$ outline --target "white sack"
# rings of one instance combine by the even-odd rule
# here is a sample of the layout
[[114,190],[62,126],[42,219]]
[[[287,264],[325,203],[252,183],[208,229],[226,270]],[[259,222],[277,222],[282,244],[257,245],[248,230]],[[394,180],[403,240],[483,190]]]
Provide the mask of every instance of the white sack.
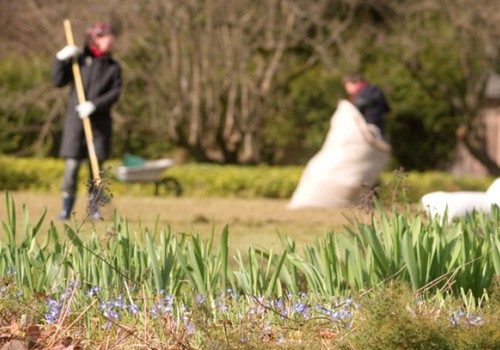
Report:
[[486,192],[486,194],[491,204],[495,204],[500,207],[500,178],[497,178],[489,187]]
[[289,204],[289,208],[314,207],[335,208],[354,203],[358,200],[363,189],[373,187],[377,182],[379,174],[387,164],[390,154],[390,147],[382,137],[379,130],[375,126],[367,124],[357,108],[347,100],[341,100],[331,120],[329,133],[321,149],[308,163]]
[[424,209],[428,212],[431,217],[438,217],[443,218],[446,210],[448,210],[448,220],[450,221],[454,218],[463,217],[475,210],[484,212],[489,214],[491,209],[492,204],[500,205],[500,179],[496,179],[490,186],[486,192],[473,191],[451,192],[447,192],[439,191],[426,194],[421,198],[421,203]]

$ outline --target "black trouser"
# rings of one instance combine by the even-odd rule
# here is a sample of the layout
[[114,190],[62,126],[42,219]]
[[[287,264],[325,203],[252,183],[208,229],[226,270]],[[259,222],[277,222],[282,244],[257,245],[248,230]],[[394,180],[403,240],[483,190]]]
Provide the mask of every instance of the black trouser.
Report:
[[[78,174],[82,163],[87,162],[89,165],[89,169],[91,178],[93,179],[92,168],[91,170],[90,162],[86,159],[75,159],[69,158],[65,160],[65,167],[63,181],[62,190],[64,198],[74,198],[77,192],[78,178]],[[92,185],[89,185],[88,191],[92,194]],[[102,161],[99,161],[99,170],[102,166]]]

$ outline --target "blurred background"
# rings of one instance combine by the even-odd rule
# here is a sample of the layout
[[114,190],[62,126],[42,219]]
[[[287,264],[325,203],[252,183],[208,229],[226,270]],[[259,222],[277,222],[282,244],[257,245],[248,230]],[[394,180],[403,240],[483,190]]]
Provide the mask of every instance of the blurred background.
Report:
[[330,118],[339,100],[345,97],[341,78],[346,72],[359,71],[385,91],[392,108],[387,124],[388,137],[393,147],[392,169],[401,166],[408,170],[445,170],[458,175],[500,175],[500,2],[496,0],[265,0],[106,0],[57,1],[53,0],[0,0],[0,153],[20,157],[55,157],[60,144],[67,94],[51,86],[50,69],[56,52],[65,45],[63,18],[71,19],[77,43],[83,44],[84,29],[93,22],[109,21],[118,35],[114,57],[122,64],[124,83],[123,96],[114,111],[114,157],[119,158],[127,152],[147,158],[173,156],[180,160],[226,164],[303,164],[321,147],[329,127]]

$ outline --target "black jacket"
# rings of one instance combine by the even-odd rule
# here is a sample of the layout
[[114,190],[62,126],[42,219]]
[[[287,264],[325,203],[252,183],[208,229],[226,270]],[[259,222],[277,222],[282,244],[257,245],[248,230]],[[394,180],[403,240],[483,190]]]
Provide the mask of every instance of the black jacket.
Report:
[[[121,69],[118,63],[112,59],[110,55],[96,57],[86,48],[78,58],[87,101],[91,101],[96,107],[95,111],[90,117],[94,142],[97,158],[102,161],[110,157],[111,146],[112,122],[110,110],[112,106],[119,98],[121,87]],[[75,87],[71,65],[71,60],[65,61],[60,61],[56,59],[53,64],[52,73],[53,84],[57,87],[62,87],[68,84],[72,84],[71,96],[68,102],[67,113],[63,133],[62,141],[59,153],[61,157],[66,158],[83,159],[89,157],[82,122],[75,108],[78,104],[78,100]]]
[[384,134],[385,130],[384,114],[391,110],[381,89],[373,85],[368,85],[362,89],[353,97],[353,103],[364,117],[367,123],[374,124],[380,129],[382,134]]

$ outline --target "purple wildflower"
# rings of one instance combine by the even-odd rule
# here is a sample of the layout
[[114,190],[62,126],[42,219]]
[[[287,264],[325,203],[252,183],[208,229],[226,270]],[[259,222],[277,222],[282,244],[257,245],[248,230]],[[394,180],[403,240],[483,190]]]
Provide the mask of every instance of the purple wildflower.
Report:
[[167,294],[164,298],[159,300],[158,303],[154,304],[151,310],[152,317],[156,319],[157,318],[164,314],[172,314],[173,312],[173,308],[174,302],[173,297],[171,294]]
[[49,308],[49,310],[45,315],[45,319],[48,324],[56,323],[59,319],[62,307],[62,302],[58,302],[50,298],[47,298],[46,304]]
[[205,301],[205,297],[201,294],[197,294],[196,299],[196,303],[199,304],[203,304]]
[[139,308],[136,304],[132,304],[127,306],[129,311],[132,315],[137,315],[139,312]]
[[99,286],[95,285],[97,286],[94,286],[90,289],[87,291],[86,296],[88,297],[97,296],[99,292]]
[[183,316],[183,320],[187,331],[189,334],[193,334],[195,331],[195,327],[192,323],[187,316]]
[[295,313],[303,316],[303,318],[307,318],[310,316],[310,312],[306,302],[296,302],[295,301],[294,306]]

